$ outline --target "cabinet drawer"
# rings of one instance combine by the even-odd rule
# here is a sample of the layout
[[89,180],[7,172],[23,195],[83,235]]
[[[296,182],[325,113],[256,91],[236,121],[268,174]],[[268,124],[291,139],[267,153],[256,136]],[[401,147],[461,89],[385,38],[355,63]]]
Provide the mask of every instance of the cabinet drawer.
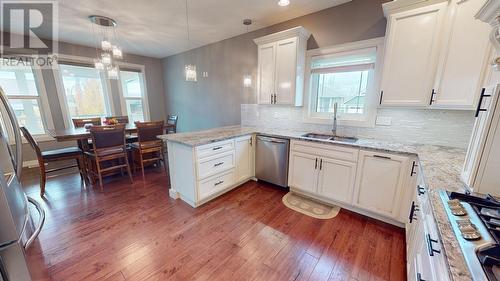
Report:
[[312,142],[296,141],[292,141],[291,149],[294,151],[317,155],[317,156],[328,157],[334,159],[343,160],[353,162],[357,162],[358,154],[359,150],[357,149],[344,147],[332,144],[321,144]]
[[198,201],[202,200],[220,191],[221,191],[230,186],[234,183],[234,175],[235,177],[234,168],[228,171],[199,182],[198,185]]
[[210,156],[197,161],[197,171],[198,179],[200,180],[218,173],[232,168],[235,166],[235,155],[234,151],[227,151],[227,152]]
[[196,153],[196,158],[199,159],[217,154],[231,150],[234,150],[234,140],[224,140],[226,141],[222,141],[209,144],[196,147],[195,149]]

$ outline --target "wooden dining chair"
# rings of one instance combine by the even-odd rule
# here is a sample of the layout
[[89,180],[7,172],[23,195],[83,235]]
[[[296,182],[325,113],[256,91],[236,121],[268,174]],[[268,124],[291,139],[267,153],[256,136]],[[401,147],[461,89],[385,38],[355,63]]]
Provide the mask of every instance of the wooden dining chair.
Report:
[[178,117],[177,115],[168,115],[167,122],[168,125],[173,125],[167,128],[167,134],[170,133],[176,133],[176,129],[177,125]]
[[[21,127],[20,130],[27,141],[34,150],[36,154],[39,166],[40,172],[40,196],[44,196],[47,174],[58,171],[71,168],[78,167],[80,174],[81,178],[85,181],[83,154],[81,149],[77,147],[71,147],[53,150],[43,151],[42,152],[37,142],[25,127]],[[52,162],[63,161],[66,160],[76,160],[77,165],[69,165],[63,166],[56,168],[50,169],[46,169],[45,164]]]
[[94,118],[73,118],[72,121],[75,128],[82,128],[87,124],[91,124],[97,126],[101,125],[101,119],[100,117],[96,117]]
[[166,173],[167,173],[167,168],[164,155],[164,142],[156,137],[163,134],[164,134],[164,121],[156,121],[152,122],[134,122],[137,128],[138,142],[130,144],[132,149],[133,167],[135,173],[137,165],[140,165],[142,173],[143,180],[145,180],[144,167],[145,163],[157,162],[162,162]]
[[128,124],[129,122],[129,117],[127,116],[108,116],[110,117],[105,117],[106,122],[107,121],[113,119],[117,120],[118,124]]
[[90,133],[94,149],[85,153],[90,161],[88,172],[91,176],[93,184],[97,176],[101,190],[103,190],[102,177],[104,172],[105,173],[119,169],[123,176],[123,169],[126,168],[131,184],[133,181],[130,166],[128,160],[125,138],[125,124],[116,124],[118,125],[96,126],[92,126],[90,129]]

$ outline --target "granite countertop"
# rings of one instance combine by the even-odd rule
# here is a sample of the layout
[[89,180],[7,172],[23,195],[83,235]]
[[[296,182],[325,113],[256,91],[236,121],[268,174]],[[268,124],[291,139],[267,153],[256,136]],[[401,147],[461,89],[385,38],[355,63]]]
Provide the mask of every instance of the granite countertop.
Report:
[[268,129],[238,126],[230,126],[195,132],[171,134],[159,136],[162,140],[180,143],[189,146],[197,146],[232,138],[256,133],[269,136],[332,144],[413,156],[418,157],[423,173],[424,180],[429,192],[429,196],[434,215],[450,270],[450,276],[453,281],[467,281],[472,279],[460,248],[438,194],[440,190],[463,192],[467,188],[460,178],[460,173],[464,162],[466,151],[463,149],[443,146],[393,143],[393,142],[360,138],[356,143],[350,143],[338,141],[326,141],[301,137],[308,132],[277,129]]

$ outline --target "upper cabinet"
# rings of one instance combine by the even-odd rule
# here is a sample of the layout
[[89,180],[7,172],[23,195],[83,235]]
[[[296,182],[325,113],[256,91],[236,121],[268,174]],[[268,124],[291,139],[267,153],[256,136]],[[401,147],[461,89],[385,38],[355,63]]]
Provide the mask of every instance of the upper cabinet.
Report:
[[491,51],[488,34],[490,29],[487,24],[475,19],[475,15],[485,0],[451,0],[446,2],[438,1],[419,1],[417,6],[410,0],[401,0],[387,3],[383,5],[388,22],[386,34],[386,49],[381,89],[380,104],[384,106],[405,106],[426,108],[473,109],[477,101],[487,68],[488,60]]
[[302,106],[303,100],[305,61],[305,55],[307,43],[310,33],[302,27],[298,27],[254,39],[254,41],[258,46],[258,104],[280,104],[287,105]]

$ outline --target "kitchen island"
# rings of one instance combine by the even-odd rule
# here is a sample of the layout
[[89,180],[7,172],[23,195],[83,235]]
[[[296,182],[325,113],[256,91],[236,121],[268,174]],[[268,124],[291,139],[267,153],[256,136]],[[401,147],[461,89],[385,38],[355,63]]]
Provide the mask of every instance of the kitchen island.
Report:
[[[438,232],[438,240],[442,246],[441,252],[445,259],[445,274],[448,279],[456,281],[471,280],[470,274],[450,224],[447,218],[438,194],[439,190],[444,189],[450,191],[464,192],[467,188],[462,182],[459,177],[465,156],[465,150],[451,147],[413,144],[401,144],[385,141],[370,139],[360,139],[356,142],[328,141],[302,137],[309,132],[236,126],[230,126],[196,132],[172,134],[159,136],[167,143],[172,188],[169,193],[174,199],[179,197],[195,207],[204,203],[232,189],[253,178],[252,167],[248,167],[244,177],[238,177],[239,162],[243,161],[248,166],[253,165],[253,139],[256,134],[274,137],[288,138],[299,143],[309,143],[315,145],[337,147],[407,157],[410,163],[413,159],[412,171],[418,165],[420,183],[411,179],[409,183],[424,188],[430,202],[430,207]],[[401,203],[401,211],[395,216],[396,220],[404,217],[408,219],[409,204],[415,195],[414,188],[406,190],[399,198],[407,204]],[[197,201],[197,190],[203,190],[208,185],[223,186]],[[382,216],[359,209],[360,213],[395,224]],[[217,164],[214,171],[209,171],[200,176],[200,171],[204,171],[203,163],[213,166]],[[242,150],[246,152],[242,160],[236,160],[236,155],[240,155]],[[408,221],[400,224],[410,230]],[[227,159],[230,164],[224,167],[227,161],[220,161],[221,157]],[[189,192],[178,192],[188,187]],[[350,208],[347,204],[338,204],[343,207]],[[247,141],[247,146],[237,145]],[[407,251],[411,251],[411,245],[407,245]],[[215,175],[215,180],[209,177]]]

